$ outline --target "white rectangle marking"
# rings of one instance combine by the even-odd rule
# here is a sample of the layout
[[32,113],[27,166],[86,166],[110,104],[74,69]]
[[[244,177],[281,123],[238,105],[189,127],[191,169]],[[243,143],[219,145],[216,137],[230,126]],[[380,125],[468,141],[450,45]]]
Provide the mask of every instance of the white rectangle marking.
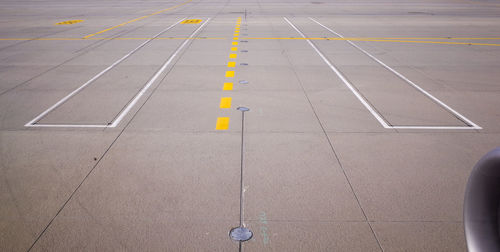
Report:
[[[482,129],[482,128],[465,117],[423,89],[401,74],[355,44],[352,41],[346,40],[350,44],[361,51],[365,54],[402,79],[422,93],[432,100],[437,103],[457,117],[460,120],[467,124],[469,126],[404,126],[390,125],[381,118],[383,117],[379,114],[375,110],[340,72],[336,67],[332,65],[329,61],[310,40],[306,38],[307,37],[284,16],[285,21],[293,27],[309,44],[336,74],[358,99],[381,124],[384,128],[393,129],[443,129],[447,130],[466,129]],[[312,18],[308,18],[329,31],[342,38],[344,38],[343,36],[328,28]]]
[[303,37],[308,43],[316,52],[330,68],[342,81],[358,99],[368,110],[379,122],[384,128],[392,128],[385,121],[365,99],[352,85],[334,65],[330,63],[330,62],[319,50],[309,39],[307,39],[305,35],[296,27],[284,16],[285,21]]
[[141,90],[120,114],[110,125],[95,125],[73,124],[38,124],[36,123],[49,113],[54,110],[93,82],[107,72],[122,62],[150,42],[186,19],[185,17],[155,35],[141,44],[133,50],[102,71],[78,88],[73,91],[69,94],[26,124],[23,126],[28,127],[70,127],[77,128],[75,127],[90,128],[97,128],[116,127],[123,118],[136,103],[139,98],[144,94],[151,85],[172,61],[174,57],[178,54],[192,37],[211,19],[209,18],[197,29],[184,42],[174,53],[153,77]]
[[[457,117],[468,125],[467,128],[482,129],[482,128],[455,110],[450,107],[446,104],[407,78],[403,75],[380,60],[360,47],[350,40],[345,40],[350,44],[378,63],[391,72],[412,86],[432,100],[437,103]],[[322,24],[313,18],[309,17],[309,19],[341,38],[345,38],[344,36],[336,32]],[[462,127],[457,127],[451,126],[450,129],[459,128],[464,128]],[[414,127],[422,128],[417,126]],[[428,128],[427,126],[423,128]]]

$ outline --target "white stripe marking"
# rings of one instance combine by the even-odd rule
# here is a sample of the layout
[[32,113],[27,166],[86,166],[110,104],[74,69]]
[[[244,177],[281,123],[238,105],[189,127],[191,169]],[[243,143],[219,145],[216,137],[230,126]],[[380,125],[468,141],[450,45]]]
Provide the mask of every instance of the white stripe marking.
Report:
[[335,73],[351,91],[358,99],[369,111],[379,122],[384,128],[392,128],[392,127],[388,125],[385,121],[371,106],[362,96],[352,85],[335,66],[333,66],[330,62],[319,50],[309,39],[307,39],[305,35],[296,27],[285,17],[283,17],[287,23],[299,33],[309,44],[318,54],[323,60]]
[[470,130],[481,129],[480,127],[478,128],[470,126],[392,126],[392,128],[397,129],[432,129],[455,130]]
[[26,127],[45,127],[62,128],[106,128],[110,126],[106,125],[94,125],[68,124],[35,124],[31,125],[27,125]]
[[[351,41],[349,40],[345,40],[350,44],[378,63],[382,65],[382,66],[396,75],[412,86],[432,100],[440,105],[447,110],[453,114],[469,126],[463,127],[458,127],[460,126],[455,127],[451,126],[452,127],[444,127],[449,129],[462,129],[467,128],[478,129],[482,129],[482,128],[464,116],[459,113],[437,98],[432,95],[428,92],[410,80],[372,55]],[[407,128],[430,129],[439,129],[444,128],[437,126],[436,127],[430,126],[394,126],[391,128]],[[322,24],[309,16],[309,19],[341,38],[345,38],[344,36],[336,32]]]
[[[34,126],[39,120],[58,107],[75,95],[83,89],[92,83],[107,72],[122,62],[154,39],[175,26],[187,18],[183,18],[172,25],[163,30],[154,36],[154,37],[147,40],[130,52],[96,75],[81,86],[70,93],[55,104],[43,112],[23,126],[28,127]],[[101,125],[97,127],[102,127]]]
[[191,34],[189,38],[184,41],[184,42],[164,64],[160,70],[155,74],[141,90],[128,105],[120,114],[117,118],[110,126],[111,127],[116,127],[124,117],[131,109],[144,94],[147,90],[156,80],[163,72],[176,56],[190,40],[190,39],[196,35],[198,31],[210,21],[209,17],[200,27]]

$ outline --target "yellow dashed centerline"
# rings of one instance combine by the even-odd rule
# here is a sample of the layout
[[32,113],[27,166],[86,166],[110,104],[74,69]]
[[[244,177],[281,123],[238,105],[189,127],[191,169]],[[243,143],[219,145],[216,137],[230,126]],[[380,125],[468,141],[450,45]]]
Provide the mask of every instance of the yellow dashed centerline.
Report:
[[223,86],[223,90],[226,91],[234,90],[233,89],[233,83],[231,82],[225,82]]
[[[237,24],[234,33],[233,41],[231,43],[232,47],[229,50],[233,52],[238,50],[238,47],[234,47],[238,45],[237,39],[238,40],[239,33],[239,28],[241,21],[241,16],[237,20]],[[229,117],[217,117],[216,130],[227,130],[229,126]],[[219,107],[222,109],[226,109],[231,108],[232,97],[223,97],[220,99],[220,103]],[[229,91],[233,90],[233,82],[224,82],[223,91]],[[235,71],[229,70],[225,72],[225,78],[233,78],[235,75]],[[229,68],[236,68],[236,61],[228,61],[227,66]],[[229,56],[230,59],[237,59],[237,53],[230,53]]]
[[235,72],[233,71],[226,71],[225,77],[234,77]]
[[218,117],[217,119],[216,126],[216,130],[227,130],[229,125],[230,118],[228,117]]
[[230,108],[231,106],[231,102],[232,98],[230,97],[222,97],[220,101],[220,108],[227,109],[225,108]]

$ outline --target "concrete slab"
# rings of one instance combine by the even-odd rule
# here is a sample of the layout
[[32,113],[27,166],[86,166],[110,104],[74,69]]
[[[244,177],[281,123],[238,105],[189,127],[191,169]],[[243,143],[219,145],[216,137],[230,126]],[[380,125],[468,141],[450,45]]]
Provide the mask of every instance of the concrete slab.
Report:
[[[462,228],[462,202],[466,179],[475,162],[490,149],[497,146],[499,138],[498,89],[498,16],[500,4],[494,2],[461,0],[423,1],[406,0],[377,2],[362,0],[343,2],[307,1],[302,0],[262,2],[252,0],[221,2],[194,0],[159,14],[152,13],[180,4],[184,1],[95,1],[73,2],[55,0],[41,2],[4,0],[0,12],[0,180],[0,246],[1,251],[172,250],[192,250],[237,251],[239,244],[228,237],[229,230],[239,224],[241,114],[235,107],[244,106],[251,108],[245,115],[244,224],[254,231],[254,238],[242,245],[247,251],[318,250],[363,251],[464,251],[465,243]],[[327,37],[332,35],[307,18],[312,17],[347,37],[400,38],[395,41],[355,41],[362,47],[482,127],[478,130],[432,129],[384,129],[283,17],[287,17],[308,36]],[[28,128],[23,125],[153,35],[184,17],[191,19],[211,20],[174,60],[171,66],[136,104],[116,128]],[[113,118],[165,60],[200,24],[179,24],[139,51],[109,74],[45,119],[51,121],[106,122]],[[444,119],[437,104],[423,102],[416,91],[397,79],[344,41],[332,40],[312,40],[322,52],[344,72],[366,98],[393,123],[452,125],[457,118]],[[229,117],[228,129],[215,130],[218,117]],[[81,23],[58,27],[54,23],[71,19],[84,19]],[[236,54],[234,67],[226,65],[232,52]],[[241,21],[238,38],[233,39],[238,17]],[[233,82],[232,88],[222,89],[225,82]],[[225,77],[225,71],[234,71],[234,77]],[[86,39],[81,37],[101,32]]]
[[[253,221],[248,223],[248,227],[253,230],[255,238],[243,244],[243,249],[251,251],[273,251],[277,250],[318,251],[335,251],[339,250],[344,251],[380,251],[376,241],[367,224],[362,222],[297,222],[264,220],[262,221]],[[364,241],[362,242],[353,242],[355,241]]]
[[0,209],[0,224],[2,236],[1,249],[14,251],[27,250],[47,224],[57,212],[81,181],[103,155],[107,145],[113,141],[114,134],[105,134],[101,132],[83,132],[77,135],[71,132],[59,132],[35,131],[31,132],[15,131],[7,131],[3,130],[0,134],[0,154],[2,158],[1,192],[2,202]]
[[435,140],[436,134],[429,133],[371,134],[344,134],[329,134],[332,143],[360,201],[361,205],[370,221],[414,221],[418,220],[433,221],[462,221],[462,204],[466,181],[472,166],[483,154],[497,145],[498,135],[484,135],[472,133],[439,133],[439,140]]
[[467,251],[464,239],[463,224],[459,222],[374,222],[372,225],[377,236],[380,240],[381,245],[384,249],[384,251],[403,251],[407,250],[416,251],[433,251],[437,250],[442,251]]
[[[245,147],[244,180],[245,220],[257,220],[260,213],[264,212],[267,220],[279,222],[305,222],[310,224],[315,222],[344,221],[361,221],[365,220],[364,216],[338,162],[323,133],[316,134],[270,133],[264,134],[248,133],[245,137],[246,142]],[[249,115],[248,121],[253,120]]]

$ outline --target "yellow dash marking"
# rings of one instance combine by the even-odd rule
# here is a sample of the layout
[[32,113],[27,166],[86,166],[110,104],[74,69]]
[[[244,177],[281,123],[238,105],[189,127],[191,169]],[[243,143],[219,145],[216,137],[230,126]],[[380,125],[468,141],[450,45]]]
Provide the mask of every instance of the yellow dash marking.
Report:
[[229,58],[237,58],[237,54],[231,54],[230,53]]
[[226,109],[224,108],[231,108],[231,102],[232,98],[230,97],[222,97],[220,101],[220,108]]
[[225,77],[234,77],[235,72],[233,71],[226,71]]
[[239,36],[239,34],[237,33],[232,34],[235,36]]
[[238,42],[234,41],[233,40],[232,45],[238,45]]
[[237,26],[239,29],[240,25],[241,24],[236,24],[236,28]]
[[108,31],[114,29],[128,24],[134,22],[159,14],[179,7],[188,3],[192,1],[193,0],[189,0],[187,1],[169,8],[158,11],[149,15],[148,15],[131,20],[123,23],[106,29],[95,33],[94,34],[90,34],[84,37],[82,37],[86,39],[91,37]]
[[231,51],[237,51],[238,48],[236,47],[231,47]]
[[65,21],[54,24],[56,25],[69,25],[82,22],[85,20],[67,20],[69,21]]
[[238,40],[238,37],[233,37],[233,40]]
[[235,29],[235,31],[239,31],[240,29],[238,25]]
[[232,90],[233,90],[233,83],[231,82],[225,82],[223,88],[223,90],[227,91]]
[[227,67],[235,67],[236,63],[237,62],[228,62]]
[[196,24],[201,22],[203,20],[199,19],[188,19],[183,21],[182,20],[181,24]]
[[216,126],[216,130],[227,130],[229,125],[229,117],[218,117],[217,120]]

